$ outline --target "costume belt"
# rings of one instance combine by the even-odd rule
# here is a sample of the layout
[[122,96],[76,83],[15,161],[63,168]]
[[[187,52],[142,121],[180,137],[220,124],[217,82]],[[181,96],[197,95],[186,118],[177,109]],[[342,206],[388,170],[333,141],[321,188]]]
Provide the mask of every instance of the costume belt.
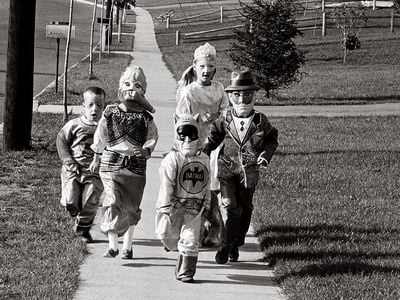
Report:
[[141,175],[145,175],[146,167],[147,163],[145,158],[141,157],[123,155],[119,153],[106,149],[105,149],[102,155],[100,167],[100,171],[104,172],[117,171],[121,169],[125,168],[136,174]]
[[176,209],[183,208],[187,209],[192,210],[200,211],[203,205],[204,201],[204,199],[192,198],[172,198],[171,201],[172,207]]

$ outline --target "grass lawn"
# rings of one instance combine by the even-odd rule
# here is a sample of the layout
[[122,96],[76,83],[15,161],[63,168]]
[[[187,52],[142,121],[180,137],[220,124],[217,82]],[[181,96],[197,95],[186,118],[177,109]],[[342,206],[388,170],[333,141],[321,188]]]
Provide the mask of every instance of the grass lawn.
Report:
[[289,299],[400,299],[400,228],[399,176],[400,147],[397,142],[400,137],[397,127],[400,117],[372,117],[348,118],[286,118],[272,119],[273,124],[279,129],[280,143],[277,153],[259,185],[255,198],[254,226],[266,256],[275,261],[275,270],[277,278]]
[[72,230],[73,222],[59,204],[60,194],[60,164],[55,145],[55,138],[62,125],[62,115],[34,114],[32,134],[33,151],[11,152],[4,152],[0,147],[0,220],[1,224],[0,239],[0,299],[71,299],[78,285],[79,271],[79,266],[83,260],[86,252],[85,246]]
[[[385,102],[398,102],[400,98],[400,79],[397,75],[400,71],[400,56],[398,50],[400,35],[398,18],[395,22],[395,32],[389,33],[389,19],[371,19],[375,16],[388,16],[389,10],[383,10],[373,11],[368,12],[371,18],[367,27],[360,32],[361,48],[348,53],[347,64],[343,65],[343,54],[340,43],[338,30],[333,27],[332,20],[325,37],[320,36],[320,29],[314,36],[312,31],[305,31],[303,36],[296,39],[297,45],[308,52],[305,65],[301,69],[304,75],[300,83],[278,90],[273,97],[267,100],[263,93],[259,93],[258,103],[267,105],[326,104],[363,104]],[[217,48],[217,72],[215,79],[227,85],[229,81],[231,71],[236,68],[228,56],[234,39],[218,39],[219,32],[209,34],[210,39],[202,38],[187,40],[181,39],[182,43],[176,47],[175,42],[176,31],[179,30],[181,34],[235,25],[239,22],[232,19],[223,24],[213,23],[198,23],[191,21],[189,25],[184,22],[177,24],[171,23],[171,28],[167,29],[165,23],[156,23],[155,27],[157,40],[165,61],[175,78],[179,79],[183,71],[191,64],[194,50],[200,45],[208,41]],[[179,18],[199,14],[218,9],[220,5],[214,4],[210,6],[197,6],[180,8],[176,7],[174,17]],[[154,18],[167,11],[165,8],[148,9]],[[149,6],[152,1],[146,1]],[[218,15],[212,16],[218,19]]]

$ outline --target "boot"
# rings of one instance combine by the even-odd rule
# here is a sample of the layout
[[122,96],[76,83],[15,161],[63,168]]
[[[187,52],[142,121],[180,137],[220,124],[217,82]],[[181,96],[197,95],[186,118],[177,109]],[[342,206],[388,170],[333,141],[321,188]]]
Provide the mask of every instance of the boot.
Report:
[[177,262],[175,276],[176,274],[176,279],[186,283],[193,282],[193,278],[195,274],[196,270],[197,261],[198,257],[196,256],[184,256],[180,254]]

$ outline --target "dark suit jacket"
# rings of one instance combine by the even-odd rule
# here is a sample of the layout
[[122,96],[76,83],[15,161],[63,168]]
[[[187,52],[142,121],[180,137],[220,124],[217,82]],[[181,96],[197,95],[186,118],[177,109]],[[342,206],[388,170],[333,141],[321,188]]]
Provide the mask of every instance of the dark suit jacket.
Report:
[[224,111],[222,117],[215,121],[211,127],[203,149],[204,152],[208,154],[223,142],[223,147],[220,152],[218,159],[218,177],[226,179],[239,175],[242,183],[247,188],[253,188],[258,184],[259,172],[257,162],[259,156],[264,157],[269,163],[278,145],[278,130],[272,126],[264,114],[254,110],[254,116],[245,138],[241,142],[235,127],[233,117],[233,108]]

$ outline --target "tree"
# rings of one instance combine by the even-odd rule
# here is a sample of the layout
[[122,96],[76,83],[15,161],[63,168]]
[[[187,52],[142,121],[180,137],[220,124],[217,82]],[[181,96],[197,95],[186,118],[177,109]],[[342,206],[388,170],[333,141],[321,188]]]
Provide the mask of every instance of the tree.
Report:
[[89,78],[94,78],[93,71],[93,48],[94,30],[96,20],[97,4],[97,0],[95,0],[93,7],[92,18],[91,26],[90,30],[90,34],[89,53]]
[[272,92],[281,87],[287,86],[301,80],[300,66],[304,64],[306,52],[298,49],[294,41],[294,37],[302,35],[295,25],[293,0],[278,0],[274,1],[262,0],[253,0],[252,3],[244,3],[240,1],[240,4],[243,9],[242,13],[245,18],[245,29],[239,29],[235,30],[235,37],[236,41],[232,43],[232,50],[229,55],[235,64],[240,67],[243,66],[252,70],[256,76],[258,84],[265,90],[267,97],[270,97]]
[[341,40],[341,44],[343,48],[343,64],[346,64],[346,59],[348,50],[353,50],[361,48],[361,43],[358,37],[358,35],[362,27],[366,25],[368,19],[365,14],[365,10],[362,6],[351,7],[347,7],[345,4],[344,6],[336,8],[332,11],[331,15],[340,31]]
[[3,133],[4,147],[5,151],[31,149],[31,144],[32,115],[33,105],[33,84],[34,62],[35,11],[36,11],[36,0],[26,1],[10,0],[8,38],[7,65],[6,85],[5,94],[5,109]]
[[68,120],[68,115],[67,106],[68,108],[67,99],[68,88],[67,83],[68,83],[67,79],[68,71],[69,51],[71,36],[72,26],[73,16],[74,0],[70,0],[69,17],[69,23],[67,39],[65,51],[64,71],[63,86],[63,100],[64,110],[63,119],[65,124]]

